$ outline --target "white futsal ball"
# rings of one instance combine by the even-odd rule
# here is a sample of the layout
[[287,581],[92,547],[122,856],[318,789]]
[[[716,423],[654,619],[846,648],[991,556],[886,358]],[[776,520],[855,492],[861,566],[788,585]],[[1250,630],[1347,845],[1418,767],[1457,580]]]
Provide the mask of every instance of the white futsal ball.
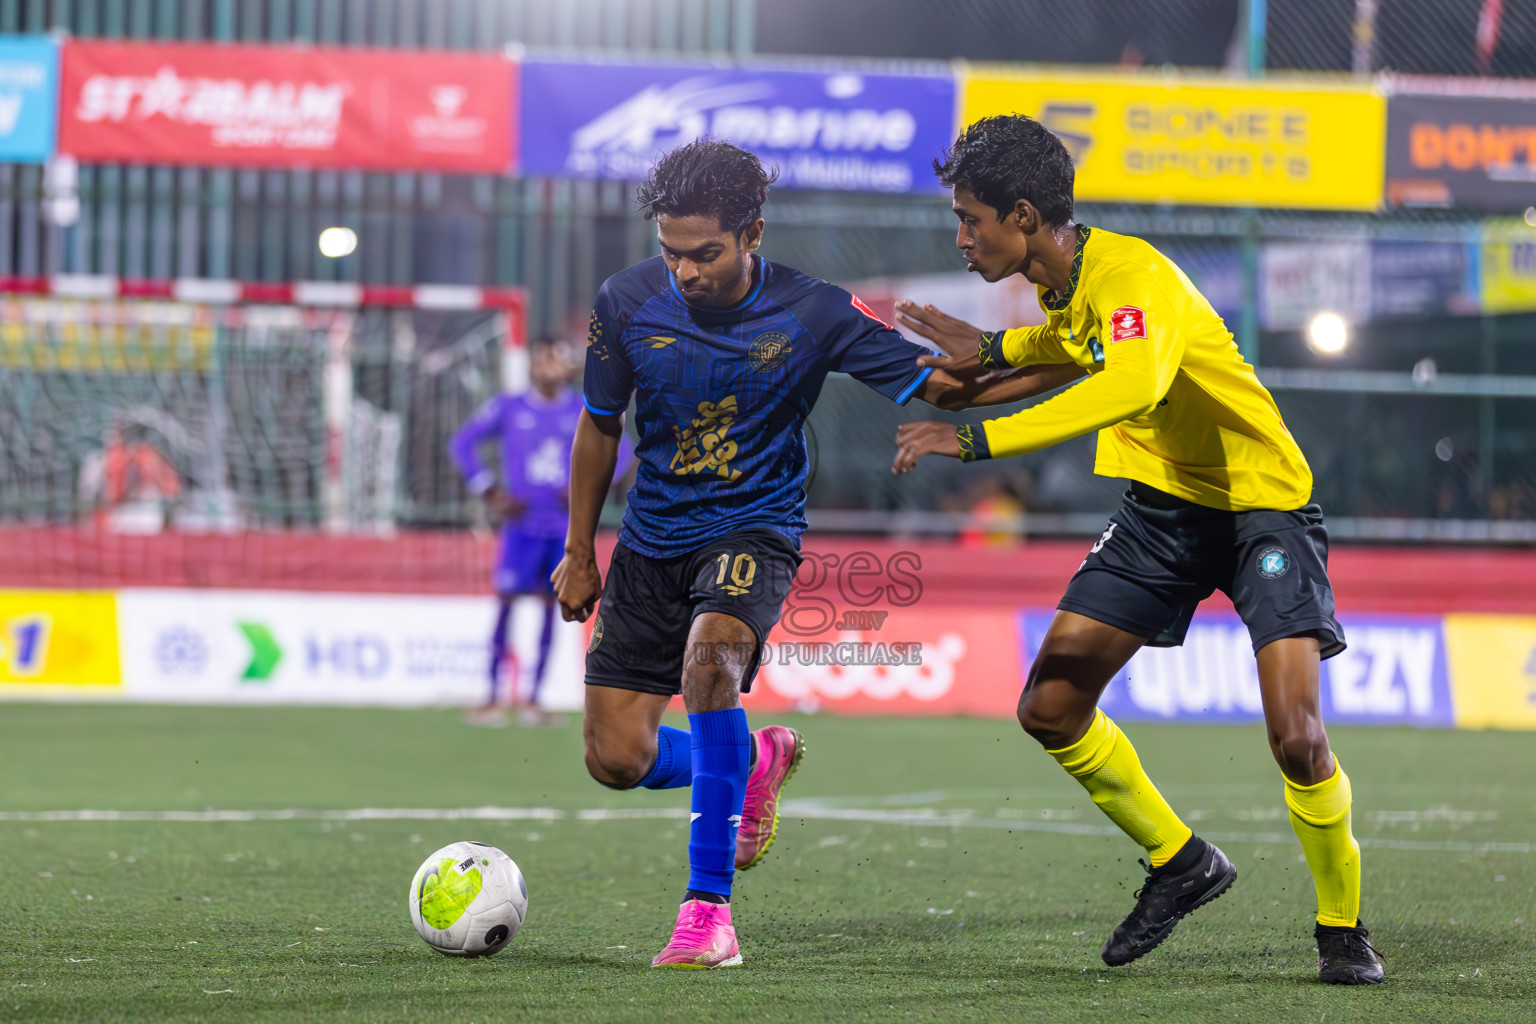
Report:
[[516,934],[525,918],[528,900],[526,883],[516,863],[501,850],[478,842],[458,842],[436,851],[420,867],[411,882],[408,903],[413,926],[428,945],[445,955],[471,957],[492,955],[500,951]]

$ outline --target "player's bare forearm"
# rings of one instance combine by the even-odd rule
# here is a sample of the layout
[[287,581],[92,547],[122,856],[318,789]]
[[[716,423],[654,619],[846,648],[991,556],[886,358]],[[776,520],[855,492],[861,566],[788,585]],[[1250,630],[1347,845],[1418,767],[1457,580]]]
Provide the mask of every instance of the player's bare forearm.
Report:
[[988,369],[981,364],[980,351],[983,334],[976,326],[949,315],[931,305],[920,306],[904,300],[896,306],[897,323],[941,349],[944,354],[920,357],[917,363],[934,370],[919,397],[936,407],[953,410],[1008,403],[1048,392],[1080,378],[1086,372],[1072,363],[1030,365],[1011,370]]
[[[955,375],[945,368],[933,367],[915,397],[938,408],[961,408],[961,405],[951,406],[952,396],[963,392],[966,386],[964,379]],[[927,365],[920,357],[918,361],[920,365]]]
[[585,621],[596,602],[601,583],[595,556],[595,537],[601,511],[616,468],[622,430],[622,416],[595,417],[584,409],[580,415],[572,448],[569,482],[569,518],[564,557],[551,578],[565,621]]
[[[960,370],[946,366],[946,370],[956,384],[936,390],[932,400],[924,393],[923,398],[939,408],[955,410],[1010,403],[1050,392],[1083,377],[1086,371],[1072,363],[1031,365],[1003,371],[988,371],[975,364],[974,369]],[[936,365],[939,357],[931,357]],[[928,356],[918,361],[924,363]]]
[[599,517],[614,475],[622,433],[622,416],[595,417],[584,408],[579,416],[571,453],[569,480],[570,507],[566,551],[593,550]]

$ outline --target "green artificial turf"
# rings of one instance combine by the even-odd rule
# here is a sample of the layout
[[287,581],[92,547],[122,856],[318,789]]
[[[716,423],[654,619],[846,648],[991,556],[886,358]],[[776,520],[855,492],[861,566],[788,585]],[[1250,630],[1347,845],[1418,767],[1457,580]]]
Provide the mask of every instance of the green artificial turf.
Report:
[[[611,1021],[1007,1020],[1012,1021],[1530,1021],[1536,1018],[1536,827],[1529,809],[1536,750],[1530,735],[1337,729],[1332,737],[1355,785],[1355,831],[1364,846],[1365,919],[1387,960],[1388,985],[1361,991],[1318,986],[1311,935],[1312,885],[1283,811],[1281,786],[1259,728],[1126,726],[1152,776],[1194,827],[1226,848],[1241,873],[1232,891],[1182,924],[1162,948],[1128,968],[1105,969],[1097,951],[1139,885],[1138,849],[1112,833],[1082,791],[1007,721],[799,718],[810,752],[786,795],[793,803],[766,863],[740,877],[733,909],[746,966],[708,973],[650,971],[649,959],[665,941],[685,879],[686,817],[686,793],[610,792],[585,778],[576,719],[549,729],[472,729],[448,712],[0,705],[0,986],[0,1020]],[[474,838],[505,848],[527,874],[531,904],[526,926],[500,956],[474,962],[444,958],[420,943],[407,920],[406,888],[416,866],[439,845]],[[55,821],[17,818],[18,811],[451,809],[482,806],[550,809],[532,820]],[[655,811],[651,817],[580,816],[601,808]]]

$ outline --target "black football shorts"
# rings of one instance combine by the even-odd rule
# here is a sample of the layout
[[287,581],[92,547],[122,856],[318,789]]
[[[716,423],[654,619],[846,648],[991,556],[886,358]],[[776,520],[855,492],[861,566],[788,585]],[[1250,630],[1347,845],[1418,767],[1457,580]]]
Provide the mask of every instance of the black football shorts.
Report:
[[1334,615],[1334,597],[1326,570],[1328,539],[1319,505],[1288,511],[1222,511],[1199,506],[1138,483],[1127,491],[1123,502],[1069,584],[1058,607],[1147,638],[1148,646],[1177,646],[1182,644],[1197,605],[1217,589],[1228,595],[1248,629],[1255,652],[1275,640],[1301,635],[1317,637],[1323,659],[1345,650],[1344,632]]
[[671,696],[679,693],[686,650],[693,619],[706,612],[721,612],[740,619],[752,629],[756,642],[740,689],[748,691],[758,668],[764,641],[779,619],[802,558],[790,539],[767,529],[747,529],[728,534],[685,555],[656,559],[617,543],[608,569],[586,657],[586,683]]

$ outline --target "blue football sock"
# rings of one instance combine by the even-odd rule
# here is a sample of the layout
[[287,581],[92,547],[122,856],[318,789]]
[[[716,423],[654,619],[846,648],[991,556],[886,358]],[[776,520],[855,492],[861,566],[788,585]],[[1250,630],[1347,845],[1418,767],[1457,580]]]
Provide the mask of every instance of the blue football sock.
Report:
[[690,734],[684,730],[662,724],[657,735],[657,758],[650,771],[635,786],[653,789],[666,789],[690,786],[692,779],[692,755]]
[[751,738],[745,710],[738,708],[689,715],[692,746],[692,791],[689,854],[690,870],[688,889],[729,896],[732,888],[737,833],[749,774]]
[[555,616],[555,602],[549,601],[544,604],[539,646],[531,693],[527,702],[537,707],[548,664],[552,645]]
[[511,608],[510,600],[502,599],[499,604],[491,645],[491,652],[489,670],[489,680],[490,684],[489,703],[495,704],[497,698],[497,693],[503,660],[506,655],[506,646]]

